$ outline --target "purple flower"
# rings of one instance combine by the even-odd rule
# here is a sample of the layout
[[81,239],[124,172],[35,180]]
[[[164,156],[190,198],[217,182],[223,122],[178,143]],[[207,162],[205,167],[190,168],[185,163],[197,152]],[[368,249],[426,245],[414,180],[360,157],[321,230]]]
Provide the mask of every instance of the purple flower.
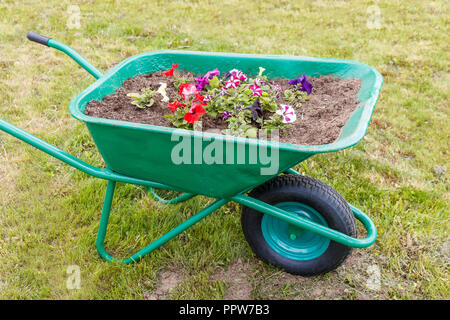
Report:
[[201,91],[203,88],[205,86],[209,84],[209,79],[205,77],[198,77],[194,79],[198,82],[197,83],[195,86],[196,86],[197,90]]
[[313,85],[307,80],[305,75],[302,75],[302,77],[295,79],[290,80],[287,82],[291,85],[295,86],[299,84],[301,84],[301,88],[298,90],[307,92],[308,96],[311,92],[313,87]]
[[284,90],[281,86],[275,83],[274,82],[272,89],[273,93],[275,94],[278,99],[280,95]]
[[231,117],[232,117],[232,115],[230,111],[225,111],[222,116],[222,120],[224,121]]
[[263,112],[260,104],[259,97],[253,102],[253,104],[252,105],[244,109],[247,109],[251,111],[252,119],[255,121],[263,116]]
[[201,78],[201,76],[194,79],[197,81],[196,87],[200,92],[203,88],[205,86],[209,84],[209,80],[213,78],[214,76],[218,76],[220,75],[220,71],[216,68],[216,69],[209,71],[203,76]]
[[224,82],[230,78],[231,77],[231,73],[230,72],[226,72],[228,73],[223,74],[222,81]]
[[211,71],[208,71],[204,76],[204,78],[211,79],[215,76],[220,76],[220,72],[217,68]]

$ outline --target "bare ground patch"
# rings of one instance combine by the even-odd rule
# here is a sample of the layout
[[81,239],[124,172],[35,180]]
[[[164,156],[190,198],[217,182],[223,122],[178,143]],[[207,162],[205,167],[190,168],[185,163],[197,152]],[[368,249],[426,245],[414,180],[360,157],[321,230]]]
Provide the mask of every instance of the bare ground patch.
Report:
[[183,279],[182,275],[174,271],[165,270],[158,276],[157,283],[153,291],[149,292],[143,289],[143,295],[146,300],[164,300],[169,298],[170,292],[176,288],[182,281]]
[[210,280],[212,281],[221,280],[227,282],[228,286],[224,299],[229,300],[246,300],[251,299],[252,292],[253,288],[249,280],[249,278],[253,276],[253,272],[251,267],[248,263],[244,262],[240,259],[238,259],[230,265],[226,271],[222,269],[217,270],[215,274],[211,276]]
[[351,256],[336,270],[327,274],[315,277],[304,277],[292,275],[282,271],[266,272],[263,264],[257,266],[257,271],[253,280],[257,285],[255,289],[256,293],[255,298],[262,299],[321,300],[361,299],[360,300],[387,298],[387,289],[382,277],[382,270],[383,258],[377,259],[365,250],[354,250]]

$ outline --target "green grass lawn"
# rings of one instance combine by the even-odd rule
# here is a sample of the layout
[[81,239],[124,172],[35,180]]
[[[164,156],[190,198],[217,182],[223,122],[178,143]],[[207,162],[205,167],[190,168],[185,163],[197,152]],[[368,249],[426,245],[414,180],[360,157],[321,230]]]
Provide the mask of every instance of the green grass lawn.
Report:
[[[129,56],[148,51],[166,49],[297,55],[358,60],[379,69],[384,78],[384,85],[366,137],[354,147],[340,152],[312,157],[298,168],[302,173],[324,181],[339,191],[346,200],[368,213],[378,227],[378,241],[368,249],[356,250],[343,266],[327,275],[311,278],[294,277],[259,261],[245,242],[240,226],[240,207],[231,203],[133,266],[104,262],[96,255],[95,240],[106,183],[78,171],[0,131],[0,299],[125,299],[168,298],[216,299],[225,298],[276,299],[449,299],[449,167],[449,5],[447,1],[274,1],[211,0],[207,1],[19,1],[0,0],[0,117],[26,130],[93,165],[104,166],[103,162],[84,124],[70,117],[68,109],[69,100],[94,81],[92,77],[63,54],[26,40],[26,33],[31,30],[50,36],[73,47],[103,72]],[[190,216],[212,200],[200,197],[174,206],[165,206],[152,200],[141,187],[119,184],[114,203],[106,246],[113,255],[127,256]],[[81,278],[80,289],[67,289],[68,266],[79,266]],[[80,9],[80,24],[76,26],[76,9]]]

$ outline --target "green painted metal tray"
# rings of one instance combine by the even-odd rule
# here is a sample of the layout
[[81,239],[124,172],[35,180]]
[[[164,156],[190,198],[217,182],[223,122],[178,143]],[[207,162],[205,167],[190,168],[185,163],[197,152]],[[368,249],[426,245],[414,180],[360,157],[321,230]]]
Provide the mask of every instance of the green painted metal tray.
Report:
[[[197,194],[225,198],[246,191],[283,172],[314,154],[334,151],[350,147],[362,139],[366,131],[382,85],[382,77],[374,68],[358,62],[346,60],[310,58],[306,57],[257,55],[163,50],[146,53],[130,57],[116,66],[73,99],[70,104],[70,112],[75,118],[85,122],[100,152],[109,168],[116,172],[139,179],[154,181]],[[137,75],[169,69],[173,63],[178,63],[181,70],[185,69],[197,73],[204,73],[217,67],[223,73],[235,67],[250,75],[257,75],[260,66],[266,68],[265,74],[270,78],[293,78],[304,73],[308,76],[316,77],[330,74],[342,78],[359,78],[363,82],[357,97],[361,102],[346,123],[338,140],[333,143],[324,145],[296,145],[251,139],[238,138],[209,133],[205,133],[91,117],[83,113],[87,104],[90,100],[100,100],[106,95],[114,93],[124,81]],[[211,143],[212,138],[223,143],[223,164],[205,164],[202,158],[196,165],[194,157]],[[172,150],[185,137],[191,139],[191,163],[175,164],[172,159]],[[252,165],[249,161],[250,153],[266,145],[269,150],[279,150],[279,161],[277,167],[258,156]],[[237,153],[245,148],[246,161],[242,164],[238,164]],[[227,141],[233,145],[233,150],[225,148]],[[261,175],[261,168],[267,168],[266,173]]]

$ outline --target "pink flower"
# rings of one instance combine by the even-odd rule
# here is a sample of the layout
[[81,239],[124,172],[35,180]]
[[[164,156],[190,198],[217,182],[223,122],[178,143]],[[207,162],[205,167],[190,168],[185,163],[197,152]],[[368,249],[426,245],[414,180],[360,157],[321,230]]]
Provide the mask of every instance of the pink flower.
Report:
[[231,76],[229,80],[225,83],[225,87],[228,89],[233,88],[238,88],[236,87],[240,84],[240,80],[237,77],[233,76]]
[[262,95],[262,91],[261,87],[257,84],[256,83],[249,86],[249,87],[252,91],[254,96],[255,95],[261,97]]
[[232,76],[240,80],[241,81],[245,81],[247,80],[247,76],[243,73],[242,72],[242,71],[235,69],[230,70],[229,72],[231,75]]
[[199,93],[197,89],[194,84],[188,83],[183,83],[185,84],[181,84],[179,88],[179,94],[186,100],[188,100],[189,96],[194,95],[198,95]]
[[291,123],[296,121],[296,117],[294,109],[290,106],[288,105],[281,105],[281,109],[275,112],[283,117],[283,123]]

